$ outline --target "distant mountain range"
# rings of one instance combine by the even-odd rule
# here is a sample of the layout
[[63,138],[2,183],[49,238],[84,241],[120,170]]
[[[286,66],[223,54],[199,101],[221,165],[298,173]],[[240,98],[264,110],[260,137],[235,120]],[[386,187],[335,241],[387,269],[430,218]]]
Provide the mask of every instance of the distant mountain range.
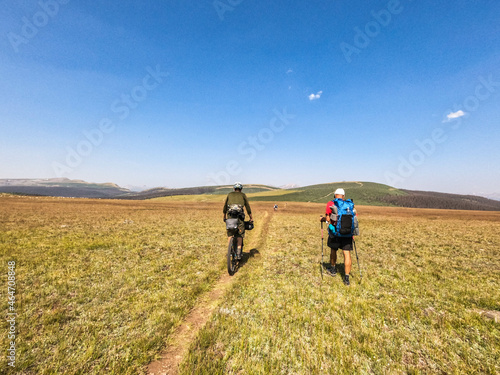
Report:
[[65,178],[55,178],[51,179],[0,179],[0,193],[10,193],[22,195],[50,196],[63,197],[103,198],[112,198],[122,195],[132,192],[130,190],[122,188],[115,184],[111,183],[90,183],[80,180],[72,180]]
[[[472,195],[464,195],[422,191],[403,190],[381,184],[369,182],[336,182],[302,187],[292,186],[288,188],[280,188],[263,185],[245,185],[244,191],[253,201],[267,201],[280,202],[287,201],[310,202],[325,202],[333,198],[333,193],[337,187],[345,188],[348,197],[353,199],[356,204],[424,208],[429,208],[500,211],[500,201]],[[231,186],[207,186],[172,189],[160,187],[137,192],[124,188],[112,183],[90,183],[80,180],[72,180],[65,178],[55,179],[0,179],[0,193],[25,195],[85,198],[124,199],[141,200],[181,195],[224,195],[233,190]]]

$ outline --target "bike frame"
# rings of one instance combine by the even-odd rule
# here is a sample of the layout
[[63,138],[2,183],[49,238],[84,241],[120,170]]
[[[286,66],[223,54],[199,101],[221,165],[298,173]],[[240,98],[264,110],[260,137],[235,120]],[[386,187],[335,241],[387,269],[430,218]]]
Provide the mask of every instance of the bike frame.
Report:
[[[234,274],[238,268],[240,261],[236,259],[237,247],[237,241],[241,236],[238,234],[234,234],[234,235],[229,238],[231,238],[230,245],[228,245],[227,262],[228,272],[230,276],[234,275]],[[244,244],[244,240],[242,237],[242,245],[241,250],[243,253]]]

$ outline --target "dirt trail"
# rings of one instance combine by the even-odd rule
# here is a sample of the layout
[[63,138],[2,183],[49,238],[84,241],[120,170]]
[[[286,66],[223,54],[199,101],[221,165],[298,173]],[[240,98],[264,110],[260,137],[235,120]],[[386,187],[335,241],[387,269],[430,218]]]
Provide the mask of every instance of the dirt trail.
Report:
[[[209,319],[212,313],[220,303],[227,289],[239,276],[239,271],[232,277],[225,271],[215,285],[214,288],[202,296],[197,304],[176,330],[169,338],[170,344],[161,355],[161,359],[150,364],[147,370],[147,374],[152,375],[170,375],[177,374],[179,365],[187,353],[190,345],[199,331]],[[266,210],[261,225],[258,226],[259,230],[249,243],[244,245],[247,252],[251,249],[260,248],[265,242],[265,237],[267,234],[267,227],[271,217]]]
[[333,194],[334,194],[335,191],[333,191],[328,194],[322,197],[317,198],[313,200],[311,201],[313,202],[318,201],[322,200],[321,201],[330,196]]

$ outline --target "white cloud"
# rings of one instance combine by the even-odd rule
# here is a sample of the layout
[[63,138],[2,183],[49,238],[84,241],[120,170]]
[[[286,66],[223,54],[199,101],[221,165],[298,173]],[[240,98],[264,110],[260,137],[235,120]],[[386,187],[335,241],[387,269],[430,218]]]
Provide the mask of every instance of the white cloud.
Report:
[[446,114],[446,119],[442,122],[448,122],[454,119],[456,119],[462,117],[466,115],[466,113],[461,110],[456,111],[458,112],[452,112],[447,115]]
[[321,91],[319,91],[315,94],[313,93],[308,96],[308,97],[310,101],[319,99],[321,96],[323,92]]
[[293,70],[292,69],[288,69],[286,73],[288,74],[293,73]]

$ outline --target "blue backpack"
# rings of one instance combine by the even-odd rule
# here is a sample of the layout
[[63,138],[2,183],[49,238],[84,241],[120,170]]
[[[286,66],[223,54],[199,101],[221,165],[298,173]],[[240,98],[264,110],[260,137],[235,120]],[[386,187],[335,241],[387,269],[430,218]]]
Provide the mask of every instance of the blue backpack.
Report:
[[337,197],[333,202],[337,209],[337,221],[335,227],[331,224],[329,225],[329,229],[335,237],[352,237],[355,232],[355,221],[354,204],[351,199],[345,200],[345,201]]

